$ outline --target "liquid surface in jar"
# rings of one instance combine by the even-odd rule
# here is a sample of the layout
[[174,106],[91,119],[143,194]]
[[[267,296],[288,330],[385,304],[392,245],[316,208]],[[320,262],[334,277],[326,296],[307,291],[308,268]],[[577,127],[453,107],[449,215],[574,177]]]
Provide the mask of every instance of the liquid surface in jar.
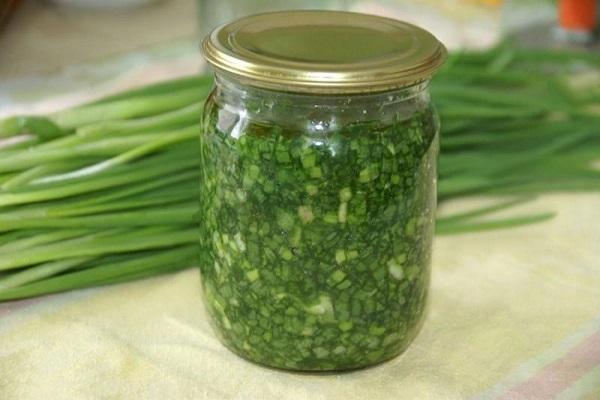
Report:
[[384,123],[376,120],[343,125],[319,134],[315,124],[307,120],[307,130],[254,121],[240,116],[228,120],[218,105],[209,103],[205,115],[205,131],[201,139],[201,158],[203,182],[200,189],[202,258],[200,265],[206,303],[224,343],[235,352],[251,360],[273,367],[312,371],[353,369],[381,362],[398,354],[406,348],[418,331],[423,317],[429,283],[431,243],[433,232],[437,146],[437,123],[433,112],[419,111]]

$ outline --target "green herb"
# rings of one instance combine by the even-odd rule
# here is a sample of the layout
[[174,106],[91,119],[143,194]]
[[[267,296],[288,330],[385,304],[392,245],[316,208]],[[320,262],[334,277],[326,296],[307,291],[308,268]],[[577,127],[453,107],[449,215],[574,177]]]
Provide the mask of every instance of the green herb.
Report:
[[[19,116],[0,121],[0,265],[11,265],[18,259],[19,267],[0,272],[0,299],[7,300],[149,276],[197,264],[195,253],[190,250],[191,234],[202,214],[191,220],[197,201],[199,179],[197,141],[201,106],[213,82],[209,76],[193,76],[127,92],[47,116]],[[438,106],[442,122],[438,196],[443,217],[439,218],[438,231],[442,234],[517,226],[551,218],[546,209],[538,213],[492,218],[508,201],[552,191],[600,191],[600,89],[600,56],[596,53],[575,53],[541,50],[521,50],[507,44],[482,53],[454,53],[432,84],[432,98]],[[304,231],[339,224],[355,226],[353,219],[367,211],[352,185],[339,186],[335,194],[318,183],[330,173],[322,154],[310,152],[299,159],[306,178],[302,188],[305,201],[294,209],[284,207],[280,225],[257,223],[255,233],[267,237],[277,230],[292,229],[286,236],[302,242]],[[352,290],[352,273],[346,269],[365,256],[358,249],[332,248],[336,268],[323,275],[323,283],[341,291]],[[242,178],[244,192],[232,191],[229,201],[252,200],[253,187],[260,187],[266,196],[276,190],[272,182],[262,182],[263,170],[252,162]],[[486,207],[464,214],[444,215],[444,204],[450,200],[472,196],[500,197],[497,207]],[[375,161],[357,166],[357,185],[378,184],[383,166]],[[255,286],[270,277],[258,268],[251,268],[240,278]],[[288,164],[298,165],[297,156],[276,150],[273,161],[288,171]],[[249,254],[260,249],[241,235],[227,240]],[[294,262],[294,245],[267,252],[272,257]],[[145,269],[125,268],[111,256],[144,260]],[[399,260],[390,261],[387,273],[400,277],[408,276],[408,271]],[[341,344],[332,350],[322,346],[314,357],[345,353],[349,348]],[[305,306],[331,317],[325,298]],[[85,241],[85,255],[78,255],[73,240]],[[170,242],[159,243],[174,232],[185,233]],[[331,199],[329,206],[314,203],[321,195]],[[389,176],[394,185],[404,184],[399,176]],[[135,242],[135,248],[114,245],[119,242]],[[20,254],[37,254],[36,261],[24,259]],[[337,326],[352,331],[347,323],[340,319]],[[301,329],[310,338],[310,325]],[[377,307],[370,302],[355,307]],[[400,339],[383,338],[383,344]]]
[[[435,204],[435,158],[437,154],[436,126],[429,113],[417,113],[407,120],[396,120],[391,123],[369,122],[354,124],[322,137],[307,137],[304,132],[274,126],[247,124],[239,139],[217,129],[218,108],[209,106],[212,111],[201,142],[202,175],[200,192],[202,257],[200,265],[209,307],[230,347],[249,358],[273,366],[307,370],[340,369],[366,365],[390,358],[406,347],[415,334],[423,314],[429,278],[429,265]],[[383,347],[376,345],[383,340],[387,341]]]

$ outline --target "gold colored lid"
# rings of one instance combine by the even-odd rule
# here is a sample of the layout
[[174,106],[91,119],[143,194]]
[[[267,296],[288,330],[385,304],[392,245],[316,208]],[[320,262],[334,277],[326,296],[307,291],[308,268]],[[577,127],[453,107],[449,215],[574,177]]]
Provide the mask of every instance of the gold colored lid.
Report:
[[331,11],[286,11],[261,14],[246,17],[216,28],[202,43],[205,59],[219,71],[231,75],[236,79],[248,84],[259,87],[296,92],[325,93],[349,93],[382,91],[409,85],[429,78],[443,64],[447,53],[445,48],[432,34],[416,26],[396,20],[377,16],[349,12]]

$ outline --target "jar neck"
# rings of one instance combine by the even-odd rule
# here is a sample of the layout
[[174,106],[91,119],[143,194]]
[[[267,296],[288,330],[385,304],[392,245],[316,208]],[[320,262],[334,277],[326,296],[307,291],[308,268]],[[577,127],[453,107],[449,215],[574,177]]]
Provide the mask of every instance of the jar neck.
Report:
[[429,80],[405,87],[383,92],[371,93],[331,94],[295,93],[259,88],[242,83],[222,74],[217,73],[215,79],[216,86],[213,96],[213,101],[223,108],[251,119],[268,122],[297,124],[292,122],[297,119],[303,119],[322,118],[326,120],[333,115],[339,123],[352,123],[375,120],[384,122],[390,119],[408,119],[415,113],[430,107],[429,88]]

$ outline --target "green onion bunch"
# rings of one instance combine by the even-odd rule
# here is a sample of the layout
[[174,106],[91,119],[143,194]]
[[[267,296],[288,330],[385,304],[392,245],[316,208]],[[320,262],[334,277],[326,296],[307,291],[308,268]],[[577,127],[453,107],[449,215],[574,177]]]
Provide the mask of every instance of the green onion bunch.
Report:
[[553,213],[545,212],[514,218],[490,219],[494,213],[523,202],[538,194],[561,191],[600,191],[600,53],[574,53],[565,51],[520,49],[505,44],[487,52],[454,54],[443,71],[435,78],[431,88],[432,96],[439,109],[442,121],[441,154],[439,161],[438,199],[441,203],[450,199],[471,196],[504,196],[504,200],[492,206],[438,219],[437,233],[451,233],[507,227],[545,220],[552,217]]
[[[197,192],[200,179],[197,151],[201,110],[213,82],[209,76],[191,76],[125,92],[84,105],[43,116],[15,116],[0,121],[0,302],[85,287],[116,283],[183,269],[196,264],[198,235]],[[521,50],[505,44],[483,53],[454,53],[432,84],[432,96],[441,114],[442,126],[438,201],[475,196],[492,196],[500,200],[491,206],[438,218],[438,233],[443,234],[509,227],[549,219],[552,213],[496,218],[493,214],[525,201],[538,194],[554,191],[600,191],[600,55],[594,54]]]

